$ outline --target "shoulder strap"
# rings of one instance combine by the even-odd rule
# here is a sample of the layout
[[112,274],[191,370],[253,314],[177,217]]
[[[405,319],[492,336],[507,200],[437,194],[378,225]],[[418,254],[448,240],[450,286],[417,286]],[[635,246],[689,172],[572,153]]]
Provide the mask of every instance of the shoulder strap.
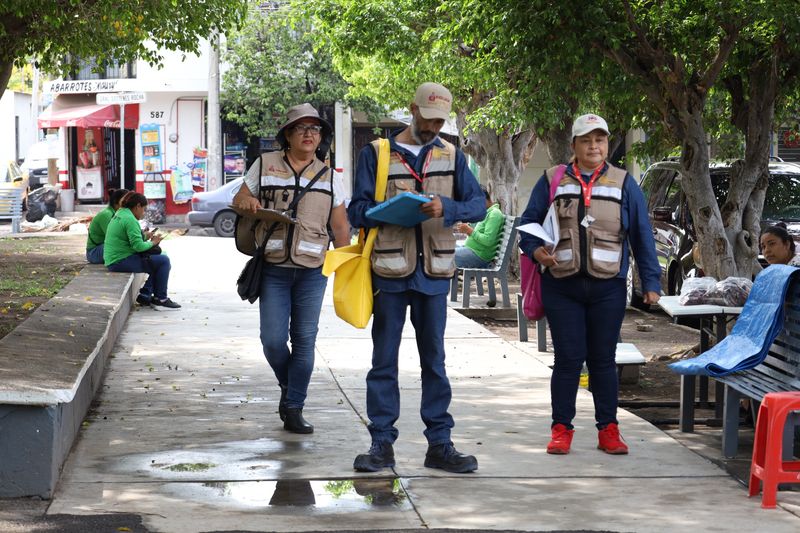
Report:
[[378,152],[377,169],[375,191],[374,197],[377,202],[381,202],[385,199],[386,187],[388,179],[388,175],[390,154],[390,143],[388,139],[378,139]]
[[[292,211],[292,216],[296,216],[296,209],[299,202],[302,197],[330,168],[325,165],[309,182],[299,193],[295,195],[292,201],[287,207],[286,211]],[[254,255],[255,256],[263,255],[269,238],[281,223],[279,222],[273,222],[266,231],[262,242],[258,247]],[[258,223],[257,219],[253,225],[253,231]]]
[[555,196],[556,191],[564,174],[566,170],[567,166],[563,164],[558,166],[553,175],[550,184],[549,203],[552,203]]
[[330,169],[325,165],[309,182],[299,193],[295,195],[292,201],[287,207],[286,211],[292,211],[294,217],[296,215],[296,209],[298,204],[300,200],[309,189]]

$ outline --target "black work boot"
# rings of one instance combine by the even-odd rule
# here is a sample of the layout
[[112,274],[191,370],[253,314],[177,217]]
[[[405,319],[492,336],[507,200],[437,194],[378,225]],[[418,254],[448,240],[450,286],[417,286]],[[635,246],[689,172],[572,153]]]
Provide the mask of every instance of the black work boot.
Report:
[[279,407],[279,414],[281,421],[285,421],[286,417],[286,399],[288,388],[287,386],[278,384],[281,390],[279,404],[278,409]]
[[284,424],[284,429],[291,432],[301,434],[308,434],[313,433],[314,427],[303,418],[302,413],[302,408],[290,408],[286,407],[286,414]]
[[477,470],[478,466],[477,459],[471,455],[466,455],[458,452],[452,443],[445,443],[443,444],[429,446],[425,456],[424,466],[430,468],[438,468],[453,473],[468,473]]
[[392,444],[384,442],[373,442],[369,450],[366,454],[360,454],[355,458],[353,466],[354,470],[361,472],[376,472],[384,468],[390,468],[395,466],[394,454]]

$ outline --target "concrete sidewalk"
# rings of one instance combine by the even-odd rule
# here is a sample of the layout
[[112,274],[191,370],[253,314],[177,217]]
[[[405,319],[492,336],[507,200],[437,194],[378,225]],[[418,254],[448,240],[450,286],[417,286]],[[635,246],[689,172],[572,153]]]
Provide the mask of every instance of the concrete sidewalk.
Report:
[[543,451],[549,435],[549,370],[541,361],[451,310],[447,330],[448,370],[453,386],[454,441],[460,450],[477,455],[480,467],[473,475],[452,475],[422,467],[426,446],[419,417],[420,381],[413,330],[407,327],[401,349],[402,411],[395,469],[373,476],[352,471],[353,457],[370,447],[365,422],[365,377],[372,353],[369,331],[356,330],[335,317],[330,296],[326,296],[317,347],[318,355],[305,413],[316,429],[312,436],[285,433],[277,414],[278,387],[261,351],[258,335],[258,308],[238,300],[233,283],[246,259],[235,251],[232,240],[184,236],[162,243],[173,262],[169,295],[184,308],[170,313],[144,309],[133,312],[112,356],[103,388],[66,465],[48,514],[85,515],[120,513],[140,515],[150,531],[317,531],[444,528],[463,529],[532,530],[681,531],[696,527],[706,531],[763,530],[774,532],[800,531],[800,492],[781,492],[778,510],[761,510],[759,498],[748,499],[746,490],[719,469],[650,424],[626,412],[620,412],[621,429],[632,450],[630,456],[611,456],[597,451],[591,395],[580,391],[573,452],[567,456],[549,456]]

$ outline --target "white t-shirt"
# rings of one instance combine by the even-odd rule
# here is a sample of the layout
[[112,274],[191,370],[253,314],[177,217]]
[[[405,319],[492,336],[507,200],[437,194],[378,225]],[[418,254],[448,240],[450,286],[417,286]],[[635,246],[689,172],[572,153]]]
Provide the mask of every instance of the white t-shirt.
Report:
[[396,142],[401,147],[406,149],[412,153],[416,156],[418,156],[424,146],[425,145],[414,145]]
[[[349,199],[349,195],[345,189],[342,174],[334,170],[333,175],[333,208],[343,204]],[[258,159],[250,167],[244,179],[244,181],[253,196],[258,197],[261,181],[261,177],[259,174],[260,167]]]

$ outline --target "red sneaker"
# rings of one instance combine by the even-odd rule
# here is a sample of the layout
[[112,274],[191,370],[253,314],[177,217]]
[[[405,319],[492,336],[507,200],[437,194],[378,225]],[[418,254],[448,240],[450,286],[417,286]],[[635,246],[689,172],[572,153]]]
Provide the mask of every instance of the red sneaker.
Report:
[[551,431],[551,440],[547,447],[547,453],[561,455],[569,453],[574,431],[575,430],[569,429],[563,424],[556,424]]
[[598,431],[598,444],[597,448],[609,454],[618,455],[628,454],[628,448],[621,436],[619,431],[618,424],[614,423],[610,423],[604,428]]

